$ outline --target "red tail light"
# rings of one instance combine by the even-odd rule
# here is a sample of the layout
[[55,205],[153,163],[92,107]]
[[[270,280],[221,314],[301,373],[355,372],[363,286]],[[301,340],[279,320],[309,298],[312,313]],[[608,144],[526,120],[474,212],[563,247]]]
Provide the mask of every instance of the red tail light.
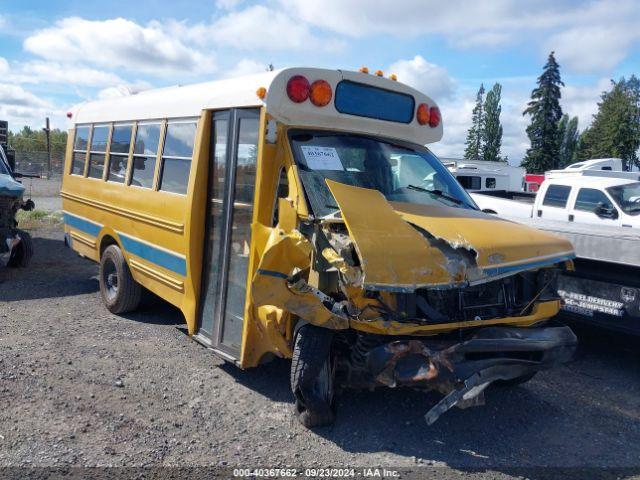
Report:
[[66,113],[67,118],[71,119],[73,114],[72,115],[72,111],[71,113],[70,111]]
[[327,105],[331,101],[332,97],[332,89],[330,85],[327,81],[323,80],[316,80],[311,84],[310,88],[309,97],[311,101],[315,106],[322,107]]
[[430,119],[430,112],[429,107],[427,104],[423,103],[418,106],[418,108],[416,114],[416,118],[419,124],[421,125],[425,125],[429,123]]
[[440,111],[438,107],[431,107],[429,115],[429,125],[434,128],[438,126],[440,124],[441,120],[441,115]]
[[309,81],[304,76],[300,75],[295,75],[288,80],[286,90],[287,90],[287,94],[291,101],[297,103],[301,103],[305,101],[309,98],[310,86]]

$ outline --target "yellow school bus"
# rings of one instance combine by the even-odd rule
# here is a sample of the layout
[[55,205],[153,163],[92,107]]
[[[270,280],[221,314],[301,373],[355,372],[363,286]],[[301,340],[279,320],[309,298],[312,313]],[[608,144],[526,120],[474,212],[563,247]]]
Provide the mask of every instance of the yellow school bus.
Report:
[[100,264],[100,291],[108,310],[118,314],[136,309],[145,288],[182,310],[191,337],[242,368],[254,367],[274,357],[292,358],[291,382],[298,418],[308,427],[325,424],[334,420],[334,393],[337,383],[355,387],[406,386],[440,390],[446,396],[426,414],[429,424],[451,406],[474,402],[492,382],[517,383],[570,358],[577,340],[569,328],[548,322],[560,309],[554,281],[559,270],[571,267],[572,245],[560,238],[482,213],[426,145],[442,139],[442,117],[435,100],[392,78],[360,72],[309,68],[292,68],[245,77],[162,89],[82,104],[69,114],[73,124],[69,137],[62,191],[66,243],[78,253]]

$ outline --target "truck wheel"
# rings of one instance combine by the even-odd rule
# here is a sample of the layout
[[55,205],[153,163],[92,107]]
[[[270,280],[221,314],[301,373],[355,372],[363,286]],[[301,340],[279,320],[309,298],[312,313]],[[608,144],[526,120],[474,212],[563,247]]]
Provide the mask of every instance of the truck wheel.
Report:
[[142,288],[133,278],[120,248],[116,245],[110,245],[103,251],[100,262],[99,280],[101,295],[105,304],[109,311],[115,314],[125,313],[135,310],[140,304],[142,293]]
[[333,408],[335,368],[333,358],[331,354],[332,331],[309,324],[305,324],[298,330],[295,338],[291,369],[291,386],[295,399],[295,410],[298,418],[305,427],[310,428],[332,424],[335,419],[335,413]]
[[536,374],[538,372],[533,372],[528,374],[524,375],[508,380],[498,380],[493,383],[496,385],[502,387],[508,387],[520,385],[525,383],[532,379]]
[[18,268],[27,267],[33,255],[33,244],[31,236],[24,230],[17,229],[16,231],[20,238],[20,242],[15,247],[12,251],[9,259],[7,263],[7,267]]

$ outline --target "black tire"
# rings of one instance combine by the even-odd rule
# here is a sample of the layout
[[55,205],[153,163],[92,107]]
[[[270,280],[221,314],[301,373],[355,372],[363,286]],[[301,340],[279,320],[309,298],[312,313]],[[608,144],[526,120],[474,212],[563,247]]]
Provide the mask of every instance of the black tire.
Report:
[[528,374],[524,375],[508,380],[498,380],[494,382],[495,385],[501,387],[510,387],[520,385],[525,383],[532,379],[536,374],[538,372],[533,372]]
[[110,245],[103,251],[100,261],[100,266],[99,279],[101,296],[105,304],[109,311],[115,314],[119,314],[133,311],[138,308],[142,297],[142,287],[133,279],[132,275],[120,248],[116,245]]
[[290,379],[292,392],[295,398],[295,411],[299,420],[305,427],[310,428],[329,425],[335,421],[335,414],[333,402],[334,396],[335,363],[331,351],[333,331],[308,324],[306,324],[298,329],[295,337]]
[[9,259],[6,266],[13,268],[23,268],[28,266],[32,257],[34,252],[32,238],[26,231],[17,229],[16,232],[20,238],[20,242],[15,247],[12,251]]

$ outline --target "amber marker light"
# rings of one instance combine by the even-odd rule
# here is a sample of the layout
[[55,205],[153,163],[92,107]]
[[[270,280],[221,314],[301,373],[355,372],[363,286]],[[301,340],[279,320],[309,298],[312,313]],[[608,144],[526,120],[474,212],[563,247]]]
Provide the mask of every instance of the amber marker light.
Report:
[[264,99],[266,95],[267,91],[265,87],[259,87],[256,92],[256,94],[260,99]]
[[397,77],[396,74],[391,74],[389,78],[393,81],[397,81]]
[[310,88],[309,97],[311,101],[315,106],[320,107],[324,107],[331,101],[332,97],[332,89],[330,85],[327,81],[323,80],[316,80],[311,84]]
[[430,119],[430,111],[428,105],[424,103],[422,103],[417,107],[416,118],[417,120],[420,125],[425,125],[429,123]]
[[358,70],[362,73],[367,74],[369,73],[369,69],[365,66],[363,66]]
[[381,70],[376,70],[375,75],[379,77],[382,77],[383,75],[383,71]]

